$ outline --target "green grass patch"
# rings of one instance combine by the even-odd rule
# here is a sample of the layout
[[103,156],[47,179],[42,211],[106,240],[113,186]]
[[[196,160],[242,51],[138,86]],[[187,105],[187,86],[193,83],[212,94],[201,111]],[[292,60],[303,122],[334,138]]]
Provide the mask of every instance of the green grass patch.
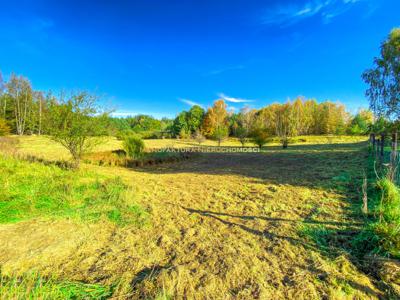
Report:
[[119,225],[124,225],[132,223],[141,226],[147,223],[148,212],[132,200],[134,196],[133,192],[125,185],[119,177],[107,178],[88,172],[63,170],[55,166],[45,166],[38,163],[30,163],[13,159],[0,157],[0,223],[11,223],[38,217],[62,218],[74,218],[84,221],[93,222],[106,219]]
[[[373,183],[368,191],[369,209],[369,215],[367,219],[362,233],[358,236],[354,242],[355,247],[362,253],[371,253],[396,258],[400,258],[400,191],[398,186],[389,180],[385,174],[380,178],[376,179],[375,173],[370,170],[369,177]],[[374,162],[370,158],[370,168],[371,170]]]
[[2,276],[0,275],[0,299],[47,299],[51,300],[56,299],[94,299],[99,300],[111,298],[113,291],[113,286],[104,286],[96,284],[88,284],[79,282],[65,281],[59,281],[55,279],[41,277],[39,274],[31,274],[23,276],[12,276],[14,277]]
[[329,249],[329,238],[332,233],[332,230],[327,229],[326,226],[320,225],[301,225],[298,231],[299,235],[305,238],[309,241],[315,244],[320,249],[324,251],[325,249],[325,251]]
[[358,242],[362,244],[368,243],[371,252],[393,257],[400,258],[400,197],[399,188],[389,180],[384,178],[377,181],[375,190],[372,195],[372,213],[373,217],[372,221],[368,222],[363,232],[358,238]]

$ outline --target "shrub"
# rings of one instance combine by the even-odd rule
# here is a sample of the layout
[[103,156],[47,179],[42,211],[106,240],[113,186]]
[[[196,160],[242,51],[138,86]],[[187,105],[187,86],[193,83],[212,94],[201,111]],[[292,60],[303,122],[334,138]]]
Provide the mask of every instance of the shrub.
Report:
[[200,131],[198,131],[200,130],[196,131],[194,135],[194,139],[196,140],[199,145],[201,145],[204,141],[205,143],[206,138],[202,135]]
[[244,147],[247,141],[248,135],[248,130],[242,127],[239,127],[236,131],[236,135],[238,138],[242,146],[243,147]]
[[129,157],[135,159],[141,158],[143,156],[145,147],[143,140],[139,137],[135,136],[129,136],[125,138],[123,146],[124,146],[124,149]]
[[179,138],[182,139],[189,139],[190,137],[190,132],[189,132],[183,128],[182,128],[179,133]]
[[252,140],[255,144],[259,146],[260,150],[261,149],[263,145],[267,142],[268,138],[268,136],[265,130],[261,129],[257,129],[253,131],[252,136]]
[[217,128],[215,128],[213,133],[212,135],[213,139],[214,139],[218,142],[218,146],[220,146],[222,141],[226,139],[228,137],[229,133],[229,129],[227,126],[221,125],[222,126],[217,126]]
[[122,130],[116,133],[118,134],[115,135],[118,140],[124,141],[126,138],[127,137],[135,133],[131,130]]
[[0,136],[2,136],[9,135],[10,133],[10,128],[4,119],[0,118]]

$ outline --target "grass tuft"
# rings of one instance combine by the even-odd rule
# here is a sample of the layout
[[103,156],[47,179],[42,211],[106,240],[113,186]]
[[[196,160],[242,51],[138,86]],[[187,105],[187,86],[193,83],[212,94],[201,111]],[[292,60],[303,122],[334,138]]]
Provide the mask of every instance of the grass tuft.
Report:
[[113,286],[104,286],[96,284],[88,284],[79,282],[65,281],[59,281],[55,279],[42,277],[38,274],[33,273],[31,274],[26,274],[23,276],[15,276],[9,277],[0,275],[0,299],[71,299],[94,299],[99,300],[111,298],[113,291]]

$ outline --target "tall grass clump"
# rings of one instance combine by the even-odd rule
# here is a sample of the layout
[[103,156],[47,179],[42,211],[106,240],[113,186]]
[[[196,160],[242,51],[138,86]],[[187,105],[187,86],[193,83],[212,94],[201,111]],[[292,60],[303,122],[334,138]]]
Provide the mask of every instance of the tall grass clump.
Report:
[[132,135],[125,137],[123,145],[124,149],[127,154],[129,158],[136,159],[142,158],[144,154],[145,145],[142,139],[139,137]]
[[379,239],[378,245],[378,249],[388,255],[395,257],[400,258],[400,194],[399,189],[393,182],[386,178],[384,178],[377,181],[377,187],[379,191],[378,196],[378,202],[375,209],[375,214],[378,220],[371,225],[372,228]]
[[1,154],[9,156],[14,156],[17,152],[19,143],[18,139],[12,137],[4,136],[0,136],[0,156]]
[[11,158],[0,157],[0,223],[11,223],[34,218],[70,218],[86,222],[94,222],[104,219],[120,225],[133,224],[140,226],[146,223],[148,213],[139,205],[133,201],[134,197],[132,190],[127,187],[119,177],[113,178],[103,177],[89,172],[64,170],[52,165],[46,166],[39,163],[31,163]]
[[391,179],[390,172],[386,172],[383,176],[378,176],[370,193],[368,202],[370,207],[369,212],[369,217],[366,222],[365,228],[356,241],[363,252],[367,252],[395,258],[400,258],[400,192],[399,188]]
[[113,293],[113,287],[99,285],[97,284],[89,284],[78,282],[66,281],[62,281],[51,278],[46,278],[34,273],[21,276],[5,276],[0,273],[0,299],[83,299],[97,299],[95,300],[109,299]]

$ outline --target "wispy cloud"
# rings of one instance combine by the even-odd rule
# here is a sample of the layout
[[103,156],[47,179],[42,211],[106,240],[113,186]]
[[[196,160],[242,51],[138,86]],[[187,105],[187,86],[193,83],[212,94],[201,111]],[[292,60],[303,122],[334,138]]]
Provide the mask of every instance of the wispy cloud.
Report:
[[228,111],[230,111],[234,112],[238,110],[236,107],[228,105],[227,108]]
[[181,98],[178,100],[190,106],[194,106],[196,105],[202,107],[203,107],[202,105],[194,101],[187,99],[181,99]]
[[230,71],[240,70],[245,68],[245,66],[243,65],[232,65],[234,66],[229,66],[222,68],[212,70],[204,75],[208,76],[217,75],[224,73]]
[[329,23],[334,18],[348,11],[352,6],[359,2],[365,2],[371,0],[309,0],[300,4],[297,0],[289,4],[276,6],[268,9],[262,18],[262,23],[266,25],[278,25],[282,27],[285,27],[293,25],[303,20],[319,15],[324,23]]
[[237,103],[245,103],[254,102],[254,100],[244,99],[240,98],[236,98],[228,96],[223,93],[219,93],[218,96],[224,100],[228,102]]

